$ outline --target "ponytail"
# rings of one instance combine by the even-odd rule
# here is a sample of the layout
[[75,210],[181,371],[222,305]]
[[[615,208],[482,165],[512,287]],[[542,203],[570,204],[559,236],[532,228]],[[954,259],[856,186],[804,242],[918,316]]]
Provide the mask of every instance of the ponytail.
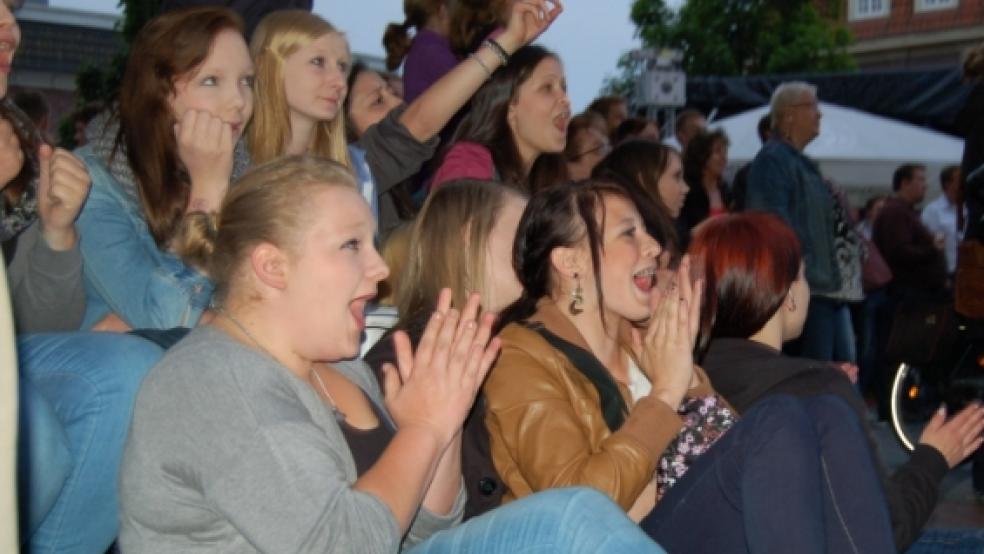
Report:
[[218,238],[219,216],[218,212],[206,212],[197,211],[186,213],[176,230],[170,245],[171,250],[187,264],[207,275],[210,274],[209,267],[215,248],[215,244]]

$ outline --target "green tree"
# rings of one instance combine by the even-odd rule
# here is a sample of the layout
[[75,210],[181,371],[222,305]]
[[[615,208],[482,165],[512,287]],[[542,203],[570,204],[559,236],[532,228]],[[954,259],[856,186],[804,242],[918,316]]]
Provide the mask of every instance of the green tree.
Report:
[[733,75],[843,70],[855,68],[853,60],[846,50],[851,41],[851,34],[838,22],[839,2],[817,2],[813,0],[688,0],[675,12],[669,9],[663,0],[634,0],[631,17],[645,46],[678,48],[683,52],[683,69],[691,75]]
[[[122,36],[123,42],[110,64],[104,67],[88,64],[81,67],[76,77],[76,86],[77,94],[76,107],[82,107],[92,102],[111,103],[116,99],[122,79],[130,46],[144,24],[158,14],[160,7],[160,0],[120,0],[118,5],[122,10],[122,16],[116,27]],[[71,114],[59,124],[60,144],[74,147],[74,125],[70,120]]]

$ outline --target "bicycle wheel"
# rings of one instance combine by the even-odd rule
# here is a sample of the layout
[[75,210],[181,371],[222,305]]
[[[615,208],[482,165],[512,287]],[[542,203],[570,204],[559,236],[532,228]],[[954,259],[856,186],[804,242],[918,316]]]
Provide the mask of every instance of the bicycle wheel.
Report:
[[912,452],[933,412],[932,403],[933,393],[923,377],[920,369],[905,363],[900,363],[895,372],[890,391],[890,417],[892,429],[896,437],[905,449]]

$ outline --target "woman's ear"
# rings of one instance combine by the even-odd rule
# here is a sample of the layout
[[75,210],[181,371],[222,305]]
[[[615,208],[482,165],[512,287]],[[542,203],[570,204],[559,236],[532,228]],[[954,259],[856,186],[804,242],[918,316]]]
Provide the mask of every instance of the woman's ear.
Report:
[[787,292],[783,305],[784,309],[791,313],[795,313],[798,308],[796,303],[792,288],[790,288]]
[[551,251],[550,256],[551,264],[555,272],[568,278],[572,278],[576,275],[584,275],[585,270],[581,254],[576,248],[566,247],[556,247]]
[[254,273],[261,282],[274,289],[282,290],[286,288],[287,282],[289,265],[286,253],[279,248],[269,243],[262,243],[253,250],[250,256],[251,265]]

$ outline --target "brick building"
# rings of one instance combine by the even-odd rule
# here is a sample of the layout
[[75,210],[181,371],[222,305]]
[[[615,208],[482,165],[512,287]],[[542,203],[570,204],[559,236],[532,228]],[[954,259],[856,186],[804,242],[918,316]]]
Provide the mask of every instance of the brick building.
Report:
[[959,65],[965,50],[984,41],[984,0],[844,0],[848,4],[844,14],[847,24],[856,41],[848,50],[854,57],[861,69],[890,69],[953,66]]

